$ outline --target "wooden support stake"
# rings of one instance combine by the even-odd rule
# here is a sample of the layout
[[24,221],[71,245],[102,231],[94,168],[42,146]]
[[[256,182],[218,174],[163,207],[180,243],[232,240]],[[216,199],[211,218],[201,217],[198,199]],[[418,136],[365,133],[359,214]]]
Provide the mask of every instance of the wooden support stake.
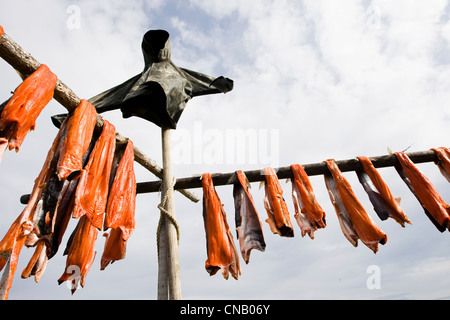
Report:
[[170,129],[166,127],[162,129],[163,177],[163,190],[161,194],[161,203],[162,207],[161,212],[160,229],[158,245],[158,259],[159,263],[158,278],[158,299],[163,300],[181,300],[181,289],[180,272],[178,250],[178,227],[175,220],[174,191],[173,186],[175,182],[172,172],[170,144]]
[[[21,74],[25,76],[29,75],[39,68],[41,64],[30,54],[25,51],[12,39],[5,33],[0,38],[0,57],[2,58],[16,70]],[[74,110],[80,103],[80,98],[67,86],[58,78],[54,92],[54,99],[57,101],[70,112]],[[135,161],[154,174],[159,178],[162,179],[163,175],[163,169],[158,166],[155,162],[135,146],[134,147]],[[199,200],[197,196],[185,190],[181,189],[177,190],[193,202],[198,202]],[[117,145],[125,144],[128,140],[117,132],[116,133],[116,141]],[[103,127],[103,119],[99,114],[97,117],[96,130],[101,130]]]

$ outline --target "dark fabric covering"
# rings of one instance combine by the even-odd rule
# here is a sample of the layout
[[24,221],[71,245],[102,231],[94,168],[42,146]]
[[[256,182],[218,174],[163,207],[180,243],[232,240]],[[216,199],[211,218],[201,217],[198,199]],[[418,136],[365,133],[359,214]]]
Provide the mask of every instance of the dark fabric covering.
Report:
[[145,66],[143,72],[131,78],[123,83],[95,96],[89,100],[96,108],[99,113],[120,108],[124,118],[135,116],[148,120],[161,127],[166,126],[175,129],[178,121],[188,101],[196,96],[219,93],[225,93],[233,89],[233,80],[222,77],[214,78],[210,76],[193,71],[177,67],[171,60],[171,51],[169,33],[164,30],[151,30],[144,34],[142,44]]

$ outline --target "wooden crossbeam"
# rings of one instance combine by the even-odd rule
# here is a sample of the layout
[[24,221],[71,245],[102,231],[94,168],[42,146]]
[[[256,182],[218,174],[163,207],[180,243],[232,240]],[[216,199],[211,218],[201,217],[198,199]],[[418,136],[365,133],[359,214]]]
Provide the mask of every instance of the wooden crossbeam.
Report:
[[[27,52],[5,33],[0,36],[0,56],[16,70],[24,76],[28,76],[38,69],[41,64],[33,56]],[[80,103],[80,98],[66,85],[58,78],[54,92],[54,99],[57,101],[70,112],[74,110]],[[163,179],[163,169],[152,159],[143,153],[141,150],[134,146],[135,161],[159,178]],[[187,191],[180,188],[178,191],[193,202],[198,202],[199,200],[197,196]],[[116,131],[116,142],[119,146],[126,143],[128,140]],[[103,118],[99,115],[97,115],[96,130],[101,130],[103,127]]]
[[[174,189],[189,189],[202,187],[201,175],[197,175],[192,177],[177,179]],[[417,152],[406,153],[414,163],[436,162],[438,158],[433,150]],[[397,157],[393,154],[387,155],[372,157],[368,157],[376,168],[391,167],[398,163]],[[235,172],[228,173],[217,173],[211,174],[212,179],[215,186],[231,185],[237,182]],[[317,163],[303,165],[306,173],[310,176],[327,174],[325,173],[329,172],[325,162]],[[353,159],[335,161],[342,172],[355,171],[362,168],[358,160],[355,158]],[[139,193],[147,193],[159,191],[161,187],[161,181],[153,181],[151,182],[143,182],[138,184],[137,189]],[[243,171],[250,182],[255,182],[264,181],[264,175],[262,170]],[[274,168],[279,179],[284,179],[293,178],[290,166],[285,167]]]

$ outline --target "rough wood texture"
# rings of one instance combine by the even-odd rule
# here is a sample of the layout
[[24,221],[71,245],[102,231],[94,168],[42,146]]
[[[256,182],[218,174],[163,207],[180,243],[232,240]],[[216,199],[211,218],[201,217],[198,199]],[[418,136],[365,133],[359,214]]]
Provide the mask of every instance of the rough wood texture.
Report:
[[[0,56],[23,76],[27,76],[37,70],[41,64],[30,54],[25,51],[13,40],[4,32],[0,37]],[[80,103],[80,98],[68,87],[59,79],[58,79],[55,87],[54,98],[57,101],[70,112],[74,110]],[[135,161],[151,172],[159,178],[162,179],[163,175],[163,169],[156,164],[156,162],[147,156],[135,146],[134,147]],[[198,202],[199,200],[197,196],[185,190],[181,189],[177,190],[193,202]],[[116,143],[119,145],[125,144],[127,140],[116,131]],[[96,126],[96,130],[101,130],[103,126],[103,118],[98,114]]]
[[161,233],[159,233],[158,246],[158,261],[159,265],[158,274],[158,300],[178,300],[182,299],[181,292],[181,284],[179,260],[178,249],[178,241],[177,228],[175,218],[175,208],[173,195],[174,191],[170,185],[173,178],[171,165],[170,140],[170,128],[166,127],[162,129],[162,143],[164,175],[162,180],[166,183],[161,194],[161,201],[163,208],[161,211],[160,225]]

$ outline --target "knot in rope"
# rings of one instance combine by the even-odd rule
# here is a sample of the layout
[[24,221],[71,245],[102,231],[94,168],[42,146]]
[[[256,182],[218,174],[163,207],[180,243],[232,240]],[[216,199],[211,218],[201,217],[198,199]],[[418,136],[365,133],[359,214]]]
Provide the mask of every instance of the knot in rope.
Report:
[[159,252],[159,247],[160,235],[162,224],[163,218],[164,216],[168,218],[171,221],[175,228],[177,233],[177,243],[179,244],[180,233],[178,224],[176,220],[172,214],[167,210],[165,208],[166,203],[169,195],[170,194],[169,192],[174,190],[174,188],[176,181],[175,176],[166,190],[165,188],[165,192],[161,202],[158,206],[158,209],[165,215],[161,215],[160,218],[157,229],[157,240],[158,254]]

